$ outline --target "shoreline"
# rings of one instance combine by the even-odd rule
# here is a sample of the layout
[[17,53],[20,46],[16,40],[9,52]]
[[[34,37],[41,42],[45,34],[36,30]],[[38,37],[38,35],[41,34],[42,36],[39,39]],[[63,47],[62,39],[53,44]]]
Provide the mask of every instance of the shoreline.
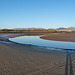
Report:
[[[8,37],[2,36],[2,41],[4,41],[4,40],[9,42],[11,43],[0,43],[0,75],[65,75],[65,73],[69,72],[70,74],[70,70],[67,71],[67,67],[68,69],[72,69],[74,71],[72,72],[71,70],[71,73],[75,74],[75,65],[74,67],[75,63],[74,64],[75,60],[74,59],[75,55],[75,51],[72,51],[71,49],[71,51],[63,49],[53,48],[48,48],[37,46],[22,44],[17,43],[13,42],[10,41]],[[71,64],[68,65],[67,61],[68,63],[70,60]],[[69,56],[70,54],[70,58]],[[68,67],[69,66],[71,67]]]
[[[13,38],[21,36],[25,36],[25,34],[21,34],[23,33],[19,34],[2,34],[2,36],[0,36],[0,41],[4,41],[2,42],[5,43],[3,42],[10,43],[14,44],[12,43],[22,45],[31,46],[36,47],[34,46],[38,47],[42,47],[46,48],[60,50],[58,49],[70,51],[75,51],[75,49],[68,49],[62,48],[50,47],[40,46],[29,44],[23,44],[12,41],[9,40],[9,38]],[[47,37],[46,35],[43,35],[42,37],[38,37],[44,39],[43,37]],[[56,34],[48,34],[48,36],[52,35],[58,35]],[[28,36],[27,33],[26,36]],[[48,40],[47,38],[46,40]],[[4,35],[6,36],[3,36]],[[56,41],[56,40],[55,39],[55,41]]]

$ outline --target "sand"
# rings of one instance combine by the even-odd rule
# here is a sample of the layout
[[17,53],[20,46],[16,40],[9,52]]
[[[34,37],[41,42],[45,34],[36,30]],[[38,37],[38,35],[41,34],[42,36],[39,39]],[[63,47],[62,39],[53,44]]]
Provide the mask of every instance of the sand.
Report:
[[[12,42],[10,43],[0,43],[0,75],[75,75],[75,52],[73,51],[67,51],[62,49],[48,48],[36,46],[28,45],[17,44]],[[8,42],[10,42],[9,40]]]
[[59,33],[55,34],[51,34],[40,37],[40,38],[48,40],[49,40],[62,41],[75,42],[75,33]]

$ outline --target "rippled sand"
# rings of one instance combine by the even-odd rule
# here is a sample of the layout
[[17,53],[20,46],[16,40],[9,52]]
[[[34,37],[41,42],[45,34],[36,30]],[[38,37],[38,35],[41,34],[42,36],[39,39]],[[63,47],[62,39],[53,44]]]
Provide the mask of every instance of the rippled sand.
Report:
[[[72,75],[75,75],[75,52],[71,53],[73,52],[66,52],[59,49],[58,51],[55,51],[55,49],[49,49],[41,47],[31,46],[16,44],[9,44],[5,43],[7,44],[0,44],[0,75],[68,75],[68,72],[70,75],[70,72],[74,74]],[[48,49],[48,53],[47,51]],[[70,58],[69,56],[70,54]]]

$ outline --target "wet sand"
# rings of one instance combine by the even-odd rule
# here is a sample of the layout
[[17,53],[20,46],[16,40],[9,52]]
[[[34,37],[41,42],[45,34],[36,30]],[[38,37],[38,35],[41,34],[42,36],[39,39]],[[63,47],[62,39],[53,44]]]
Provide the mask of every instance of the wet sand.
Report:
[[60,33],[56,34],[50,34],[40,37],[40,38],[48,40],[49,40],[62,41],[75,42],[75,33]]
[[[70,75],[70,70],[74,75],[75,73],[75,53],[73,53],[69,52],[71,56],[70,55],[70,60],[67,54],[67,52],[62,51],[58,50],[60,51],[50,50],[49,52],[45,51],[48,49],[36,47],[30,46],[21,45],[17,44],[0,44],[0,75],[68,75],[68,72]],[[71,68],[72,70],[72,71],[69,69]],[[68,64],[69,63],[71,64]]]
[[9,43],[0,43],[0,75],[75,75],[75,52],[73,51],[68,51],[61,49],[57,49],[57,52],[55,48],[48,48],[36,46],[28,45],[17,44],[9,41],[7,42],[11,42]]

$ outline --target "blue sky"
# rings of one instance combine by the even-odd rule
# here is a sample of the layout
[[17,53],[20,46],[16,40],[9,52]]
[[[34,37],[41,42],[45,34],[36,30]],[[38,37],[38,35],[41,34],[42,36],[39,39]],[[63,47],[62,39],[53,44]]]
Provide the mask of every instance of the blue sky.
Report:
[[3,28],[26,28],[31,27],[29,28],[33,27],[40,28],[38,27],[45,28],[51,28],[66,27],[75,26],[75,0],[0,0],[0,29]]

